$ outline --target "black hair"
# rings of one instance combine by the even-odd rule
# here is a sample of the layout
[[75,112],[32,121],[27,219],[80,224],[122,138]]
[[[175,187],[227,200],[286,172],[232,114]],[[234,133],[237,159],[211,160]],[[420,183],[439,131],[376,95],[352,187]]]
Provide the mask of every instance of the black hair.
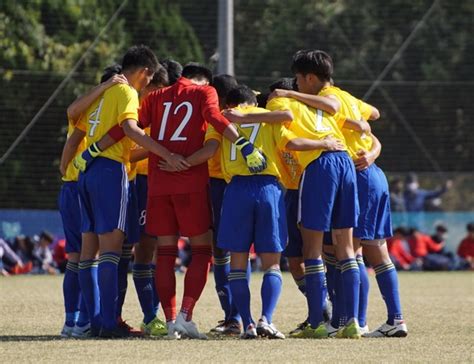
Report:
[[119,74],[122,72],[122,66],[119,64],[115,64],[105,68],[101,77],[100,83],[102,83],[108,80],[114,76],[114,75]]
[[160,64],[158,64],[158,66],[153,78],[150,83],[150,85],[154,86],[163,87],[169,86],[170,84],[167,70]]
[[408,235],[408,230],[407,228],[403,226],[400,226],[393,230],[394,234],[399,234],[403,236],[408,236],[409,234]]
[[231,90],[227,95],[226,99],[226,103],[228,106],[232,105],[232,106],[241,104],[245,103],[252,104],[257,104],[256,96],[252,89],[245,85],[239,85]]
[[468,232],[474,232],[474,222],[470,222],[472,223],[467,224],[466,228]]
[[296,78],[282,78],[274,82],[269,86],[270,92],[272,92],[276,89],[293,90],[297,90]]
[[324,82],[328,82],[331,80],[333,72],[333,63],[331,58],[326,52],[319,50],[301,50],[296,52],[293,58],[291,69],[293,73],[300,73],[303,75],[311,74],[315,74],[320,80]]
[[212,81],[212,85],[216,90],[220,101],[225,99],[230,90],[238,86],[238,83],[234,76],[232,76],[228,74],[221,74],[216,76],[214,76]]
[[42,231],[40,234],[40,239],[44,239],[46,240],[50,243],[52,243],[54,239],[53,235],[47,231]]
[[129,48],[125,54],[122,61],[122,70],[134,69],[144,67],[148,68],[150,73],[154,73],[158,67],[158,61],[155,55],[152,50],[148,47],[144,45],[136,45]]
[[269,93],[261,93],[257,95],[256,96],[257,102],[257,106],[263,108],[265,108],[268,101]]
[[169,85],[172,85],[181,77],[183,69],[182,65],[178,62],[172,59],[165,59],[161,61],[160,62],[160,63],[166,70],[168,74]]
[[205,66],[198,63],[192,62],[190,62],[185,65],[182,72],[182,76],[189,79],[205,79],[210,83],[212,83],[213,79],[212,72],[210,69]]

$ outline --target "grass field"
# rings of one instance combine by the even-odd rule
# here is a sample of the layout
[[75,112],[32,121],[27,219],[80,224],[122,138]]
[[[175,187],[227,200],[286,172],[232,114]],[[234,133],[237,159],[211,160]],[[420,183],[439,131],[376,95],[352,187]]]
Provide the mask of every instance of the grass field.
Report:
[[[261,339],[253,341],[224,340],[193,341],[189,340],[175,341],[135,339],[111,341],[61,339],[58,335],[63,323],[63,312],[61,286],[62,276],[22,276],[0,279],[0,362],[6,363],[29,362],[157,362],[307,362],[340,362],[349,360],[355,362],[474,362],[474,273],[445,273],[405,273],[400,275],[400,281],[404,313],[409,329],[409,336],[404,339],[320,340],[303,340],[289,339],[282,341]],[[296,288],[289,275],[285,275],[283,293],[274,320],[278,328],[286,333],[305,317],[305,300]],[[210,329],[222,315],[213,287],[213,280],[211,275],[206,289],[195,311],[194,318],[202,331]],[[385,309],[374,278],[370,277],[372,286],[368,313],[369,327],[373,328],[385,320]],[[141,316],[131,277],[123,316],[133,325],[139,325]],[[253,309],[254,318],[258,318],[261,274],[254,274],[252,278]],[[179,283],[178,292],[182,292],[182,279],[178,279]]]

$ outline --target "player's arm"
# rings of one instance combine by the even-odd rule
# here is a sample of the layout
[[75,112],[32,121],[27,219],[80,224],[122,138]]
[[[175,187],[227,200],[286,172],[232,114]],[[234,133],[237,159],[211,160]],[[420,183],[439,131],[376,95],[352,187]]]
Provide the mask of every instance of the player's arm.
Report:
[[343,127],[344,128],[356,131],[361,133],[370,134],[371,132],[371,128],[368,122],[364,120],[355,120],[348,118],[346,118],[344,122]]
[[70,119],[74,120],[78,120],[81,114],[83,114],[88,108],[97,98],[101,96],[103,92],[115,84],[120,83],[128,84],[128,82],[124,75],[120,74],[116,74],[108,80],[102,83],[95,87],[85,94],[77,98],[67,109],[67,114]]
[[336,114],[340,110],[341,104],[337,97],[331,95],[327,96],[322,96],[307,94],[291,90],[276,89],[269,95],[269,100],[276,97],[286,97],[295,99],[311,107],[325,111],[332,115]]
[[293,115],[291,111],[287,110],[281,110],[259,113],[249,113],[245,114],[238,111],[234,109],[228,109],[224,110],[222,114],[229,120],[234,123],[238,124],[253,123],[265,123],[269,124],[278,123],[289,122],[293,121]]
[[[200,164],[205,163],[214,156],[219,147],[220,143],[217,139],[211,139],[206,141],[203,147],[197,151],[186,158],[187,162],[192,166],[195,166]],[[159,169],[170,172],[176,172],[177,170],[173,168],[165,161],[161,161],[158,163]]]
[[61,157],[60,166],[60,172],[63,177],[66,173],[66,168],[73,159],[81,142],[85,136],[85,131],[75,128],[71,135],[67,139],[64,145]]
[[338,139],[336,139],[332,136],[328,136],[323,139],[319,140],[315,140],[306,138],[297,138],[291,139],[286,145],[287,150],[299,151],[307,151],[320,149],[330,151],[342,151],[347,149],[343,142]]
[[130,162],[133,163],[143,160],[147,158],[148,158],[149,152],[149,151],[143,148],[139,147],[139,148],[132,149],[130,152]]
[[139,145],[153,153],[162,158],[172,167],[179,171],[188,169],[190,165],[185,158],[180,155],[172,153],[166,148],[155,141],[149,136],[145,132],[145,131],[138,126],[137,120],[131,119],[127,119],[122,122],[122,126],[126,136],[127,136],[134,141]]
[[370,136],[372,139],[373,143],[370,151],[362,150],[358,151],[357,154],[358,158],[354,160],[355,167],[359,171],[366,169],[372,164],[374,163],[376,159],[380,156],[381,150],[382,149],[380,141],[372,133]]

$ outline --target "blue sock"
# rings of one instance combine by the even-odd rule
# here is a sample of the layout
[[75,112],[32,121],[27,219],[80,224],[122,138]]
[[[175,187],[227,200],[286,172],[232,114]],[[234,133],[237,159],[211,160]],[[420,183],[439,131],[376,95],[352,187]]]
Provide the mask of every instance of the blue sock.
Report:
[[109,330],[114,330],[117,326],[117,310],[118,288],[118,266],[120,259],[120,254],[112,252],[108,252],[100,254],[99,258],[98,277],[100,296],[102,319],[102,327]]
[[223,256],[214,256],[214,271],[215,287],[220,303],[221,307],[224,312],[226,321],[230,319],[231,315],[232,307],[232,300],[228,276],[230,272],[230,256],[231,255],[227,254]]
[[312,328],[317,328],[322,321],[323,323],[323,308],[325,299],[324,295],[325,285],[325,275],[323,261],[320,259],[308,259],[304,261],[305,267],[306,297],[308,302],[309,312],[309,322]]
[[79,278],[79,268],[78,263],[75,263],[68,261],[66,265],[66,269],[64,274],[63,287],[63,292],[65,309],[65,313],[66,317],[65,324],[70,327],[74,326],[77,319],[79,308],[80,291]]
[[393,264],[391,263],[382,264],[374,267],[376,274],[376,279],[381,293],[387,307],[388,317],[387,323],[394,326],[394,320],[403,320],[398,284],[398,278],[396,270]]
[[126,294],[128,285],[128,271],[131,258],[133,245],[129,244],[125,244],[122,249],[122,253],[118,265],[118,291],[117,310],[116,317],[121,319],[122,314],[122,310],[125,299]]
[[242,319],[245,330],[249,324],[254,323],[251,315],[250,304],[250,293],[249,286],[245,270],[231,270],[228,277],[233,300],[239,312]]
[[80,300],[79,313],[78,319],[76,324],[81,327],[82,327],[86,325],[90,322],[89,319],[89,315],[88,315],[86,303],[83,295],[81,294]]
[[156,312],[154,308],[153,285],[153,281],[152,272],[149,264],[133,264],[133,278],[136,290],[142,311],[144,315],[143,323],[147,324],[151,321],[156,317]]
[[295,278],[294,276],[293,278],[297,286],[299,291],[305,296],[306,296],[306,283],[304,275],[303,277]]
[[159,302],[160,304],[159,298],[156,287],[155,279],[156,265],[155,263],[151,263],[150,266],[151,271],[152,273],[153,293],[153,297],[154,315],[156,316],[158,312],[159,306]]
[[335,268],[334,283],[334,298],[331,325],[336,328],[344,326],[346,322],[346,314],[345,307],[344,290],[342,276],[341,267],[338,261]]
[[100,330],[101,325],[100,295],[99,293],[98,280],[98,269],[97,267],[98,263],[96,259],[92,259],[79,262],[79,280],[81,288],[81,293],[85,302],[92,329]]
[[266,318],[268,323],[271,324],[272,322],[272,317],[280,296],[282,288],[282,277],[280,269],[269,268],[264,274],[261,288],[262,310],[262,315]]
[[354,319],[358,319],[359,307],[360,277],[359,268],[357,262],[355,258],[351,258],[340,261],[341,267],[342,278],[343,288],[345,303],[345,308],[348,320]]
[[335,289],[335,280],[336,268],[337,260],[334,255],[325,252],[323,257],[326,267],[326,278],[328,295],[331,302],[333,306],[333,310],[334,310],[335,302],[335,295],[334,293]]
[[362,255],[357,255],[356,260],[358,264],[360,275],[360,285],[359,300],[359,304],[358,319],[360,327],[366,326],[367,311],[368,303],[369,288],[370,288],[368,275],[364,260]]

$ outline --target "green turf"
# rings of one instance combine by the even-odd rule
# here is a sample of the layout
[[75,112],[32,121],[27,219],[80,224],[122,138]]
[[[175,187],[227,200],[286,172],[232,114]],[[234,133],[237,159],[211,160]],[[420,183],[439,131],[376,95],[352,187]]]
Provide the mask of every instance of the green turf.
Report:
[[[58,335],[63,323],[62,293],[61,289],[62,277],[24,276],[0,278],[0,363],[30,362],[181,362],[308,362],[340,362],[350,360],[354,362],[474,362],[474,275],[470,273],[454,273],[405,273],[400,276],[403,309],[409,330],[409,337],[402,339],[318,340],[287,339],[283,341],[258,340],[252,341],[226,340],[193,341],[189,340],[175,341],[133,339],[116,341],[60,339]],[[306,317],[305,300],[296,288],[290,276],[284,274],[284,287],[281,299],[274,317],[274,322],[280,330],[286,333]],[[211,275],[209,281],[193,317],[202,331],[209,330],[222,316],[213,287],[214,282]],[[374,328],[385,319],[385,309],[374,278],[371,277],[371,292],[368,315],[370,328]],[[131,278],[123,316],[129,323],[138,326],[141,315]],[[252,278],[253,309],[254,317],[258,319],[261,275],[254,274]],[[182,292],[182,276],[178,276],[178,297]]]

